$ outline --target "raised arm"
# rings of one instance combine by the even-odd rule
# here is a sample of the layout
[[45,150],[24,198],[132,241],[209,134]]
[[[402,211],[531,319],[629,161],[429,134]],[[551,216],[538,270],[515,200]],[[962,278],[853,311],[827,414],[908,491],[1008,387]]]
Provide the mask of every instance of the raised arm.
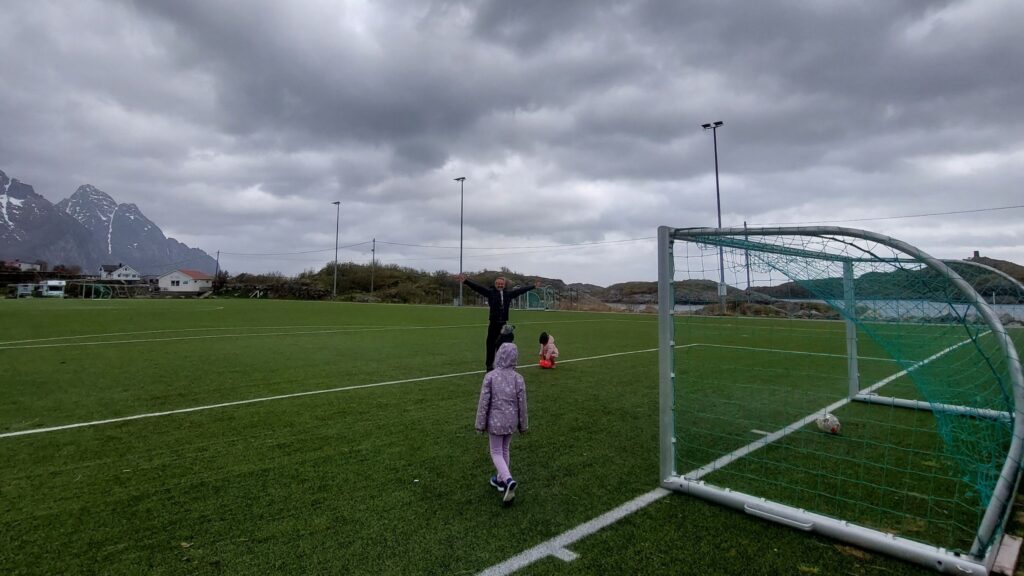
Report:
[[473,281],[467,277],[463,279],[463,283],[470,288],[481,295],[485,297],[489,295],[490,291],[489,289]]
[[509,299],[514,298],[527,292],[539,287],[540,283],[539,280],[536,280],[533,285],[529,285],[524,287],[520,287],[512,290],[509,293]]

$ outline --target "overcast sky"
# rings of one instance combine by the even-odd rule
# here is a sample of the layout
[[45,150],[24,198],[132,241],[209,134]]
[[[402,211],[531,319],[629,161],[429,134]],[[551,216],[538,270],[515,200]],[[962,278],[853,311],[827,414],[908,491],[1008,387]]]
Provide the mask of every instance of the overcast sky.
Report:
[[[716,224],[713,138],[699,125],[721,119],[718,140],[723,225],[832,222],[882,232],[909,242],[940,258],[965,258],[978,249],[984,255],[1024,263],[1024,209],[976,210],[1024,205],[1024,3],[1019,0],[600,2],[578,0],[469,2],[298,0],[55,1],[6,0],[0,13],[0,169],[56,203],[86,182],[138,207],[168,235],[220,257],[230,273],[272,271],[294,274],[332,261],[338,199],[341,246],[340,261],[370,261],[370,238],[376,238],[379,261],[428,270],[459,271],[460,193],[456,177],[465,176],[464,268],[469,271],[506,266],[521,273],[599,284],[656,278],[655,227]],[[913,218],[890,217],[969,210],[976,212]]]

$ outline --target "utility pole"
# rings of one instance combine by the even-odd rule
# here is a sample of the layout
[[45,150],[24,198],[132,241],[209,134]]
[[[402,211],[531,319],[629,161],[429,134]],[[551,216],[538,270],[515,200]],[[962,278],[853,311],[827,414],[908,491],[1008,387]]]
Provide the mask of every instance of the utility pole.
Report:
[[334,270],[334,275],[332,295],[332,299],[336,299],[337,295],[338,258],[338,241],[340,226],[340,201],[335,201],[331,203],[336,205],[336,236],[335,247]]
[[217,281],[220,277],[220,250],[217,250],[217,263],[214,267],[213,272],[213,287],[215,291],[217,286]]

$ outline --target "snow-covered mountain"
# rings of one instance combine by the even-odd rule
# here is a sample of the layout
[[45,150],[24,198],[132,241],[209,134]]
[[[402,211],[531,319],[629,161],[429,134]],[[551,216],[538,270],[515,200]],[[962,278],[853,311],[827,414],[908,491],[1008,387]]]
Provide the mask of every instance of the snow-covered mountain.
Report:
[[86,265],[98,261],[101,255],[90,239],[90,234],[75,219],[60,211],[46,199],[35,192],[31,186],[9,178],[0,170],[0,260],[19,259],[24,261],[45,260],[53,265],[61,263]]
[[193,268],[212,274],[215,270],[215,260],[201,250],[191,248],[172,238],[167,238],[158,226],[147,218],[135,204],[118,204],[110,195],[90,185],[82,185],[69,197],[54,205],[33,190],[31,186],[10,178],[0,170],[0,259],[45,260],[52,266],[57,264],[78,265],[88,272],[95,272],[101,264],[126,263],[143,274],[158,274],[178,268]]

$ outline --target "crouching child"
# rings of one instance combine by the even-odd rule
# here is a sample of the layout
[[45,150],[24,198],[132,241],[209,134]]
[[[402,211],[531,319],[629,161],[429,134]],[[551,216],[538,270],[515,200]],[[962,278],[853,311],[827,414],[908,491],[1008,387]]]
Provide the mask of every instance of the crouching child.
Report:
[[539,354],[540,358],[539,364],[541,368],[550,369],[554,369],[556,360],[559,355],[558,347],[556,347],[554,337],[546,332],[542,332],[539,339],[540,347]]

